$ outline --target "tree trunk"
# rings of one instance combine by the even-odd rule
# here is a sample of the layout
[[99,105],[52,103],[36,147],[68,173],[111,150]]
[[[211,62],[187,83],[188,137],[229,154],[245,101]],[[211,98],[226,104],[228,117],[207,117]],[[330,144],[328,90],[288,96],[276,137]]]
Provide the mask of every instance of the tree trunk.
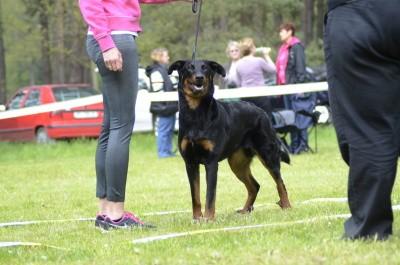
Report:
[[6,70],[5,57],[5,53],[3,37],[4,33],[3,32],[2,10],[1,1],[0,2],[0,104],[5,104],[6,102]]
[[54,71],[53,74],[53,81],[57,83],[65,83],[66,78],[65,77],[65,63],[66,65],[65,58],[66,50],[64,42],[65,32],[64,28],[65,12],[65,1],[58,1],[56,4],[56,15],[54,19],[55,21],[55,26],[53,30],[53,35],[54,33],[55,39],[56,51],[52,57],[52,63]]
[[323,0],[317,0],[317,9],[316,28],[316,37],[319,39],[323,39],[324,17],[324,16],[326,12],[326,8],[325,1]]
[[314,6],[314,0],[304,0],[304,13],[303,24],[304,40],[303,40],[305,45],[309,44],[313,39],[314,35],[313,28]]
[[41,78],[44,83],[52,83],[52,71],[51,67],[50,44],[49,20],[48,8],[46,4],[44,2],[40,8],[39,15],[39,23],[41,28],[42,44],[41,42],[42,60],[42,76]]

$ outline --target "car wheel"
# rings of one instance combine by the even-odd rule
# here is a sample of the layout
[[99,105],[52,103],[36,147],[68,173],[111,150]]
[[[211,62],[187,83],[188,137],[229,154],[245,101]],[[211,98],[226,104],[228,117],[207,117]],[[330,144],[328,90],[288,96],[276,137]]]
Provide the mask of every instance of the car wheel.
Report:
[[44,127],[39,127],[36,132],[36,142],[40,144],[45,144],[54,142],[54,140],[53,140],[48,136],[47,131]]

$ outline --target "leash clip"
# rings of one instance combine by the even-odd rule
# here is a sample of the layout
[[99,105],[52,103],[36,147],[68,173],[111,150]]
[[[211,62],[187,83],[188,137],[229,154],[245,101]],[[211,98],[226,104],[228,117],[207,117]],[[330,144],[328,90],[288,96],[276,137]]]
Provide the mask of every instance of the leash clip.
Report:
[[198,9],[198,0],[193,0],[192,5],[192,11],[195,15],[197,13]]

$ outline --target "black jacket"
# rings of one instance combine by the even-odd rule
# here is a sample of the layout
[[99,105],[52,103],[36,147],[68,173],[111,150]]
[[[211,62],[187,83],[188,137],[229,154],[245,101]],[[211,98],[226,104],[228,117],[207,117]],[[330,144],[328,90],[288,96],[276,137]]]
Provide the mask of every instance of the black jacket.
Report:
[[297,43],[290,48],[289,53],[289,57],[286,69],[286,84],[304,83],[306,78],[306,66],[304,48],[302,44],[301,43]]
[[152,87],[151,74],[157,71],[161,73],[164,83],[164,87],[163,85],[162,91],[166,92],[174,90],[172,82],[170,78],[169,79],[168,71],[167,67],[163,65],[158,63],[154,63],[154,64],[147,67],[146,68],[146,74],[150,79],[150,91],[153,92],[159,92],[154,90]]
[[[158,63],[154,63],[156,64],[151,65],[146,68],[146,74],[150,79],[150,92],[157,92],[159,91],[154,91],[151,78],[151,74],[156,71],[159,71],[162,76],[164,83],[163,87],[161,90],[165,92],[173,91],[175,90],[172,82],[169,76],[167,67]],[[173,115],[178,111],[178,101],[172,101],[170,102],[152,102],[150,106],[150,111],[152,114],[165,117]]]
[[350,0],[328,0],[328,11],[329,11],[335,8],[340,5],[344,4]]

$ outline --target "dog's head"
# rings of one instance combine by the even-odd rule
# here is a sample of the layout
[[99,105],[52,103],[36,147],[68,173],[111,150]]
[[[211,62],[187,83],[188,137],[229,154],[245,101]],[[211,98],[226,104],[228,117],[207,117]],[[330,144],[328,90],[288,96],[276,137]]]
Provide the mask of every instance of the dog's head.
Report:
[[196,98],[200,98],[206,95],[206,94],[213,93],[213,78],[216,73],[220,74],[221,76],[225,76],[225,69],[219,64],[213,61],[201,60],[195,62],[187,60],[187,61],[180,60],[173,63],[169,68],[168,73],[171,74],[175,70],[177,70],[179,74],[179,80],[178,89],[188,96]]

